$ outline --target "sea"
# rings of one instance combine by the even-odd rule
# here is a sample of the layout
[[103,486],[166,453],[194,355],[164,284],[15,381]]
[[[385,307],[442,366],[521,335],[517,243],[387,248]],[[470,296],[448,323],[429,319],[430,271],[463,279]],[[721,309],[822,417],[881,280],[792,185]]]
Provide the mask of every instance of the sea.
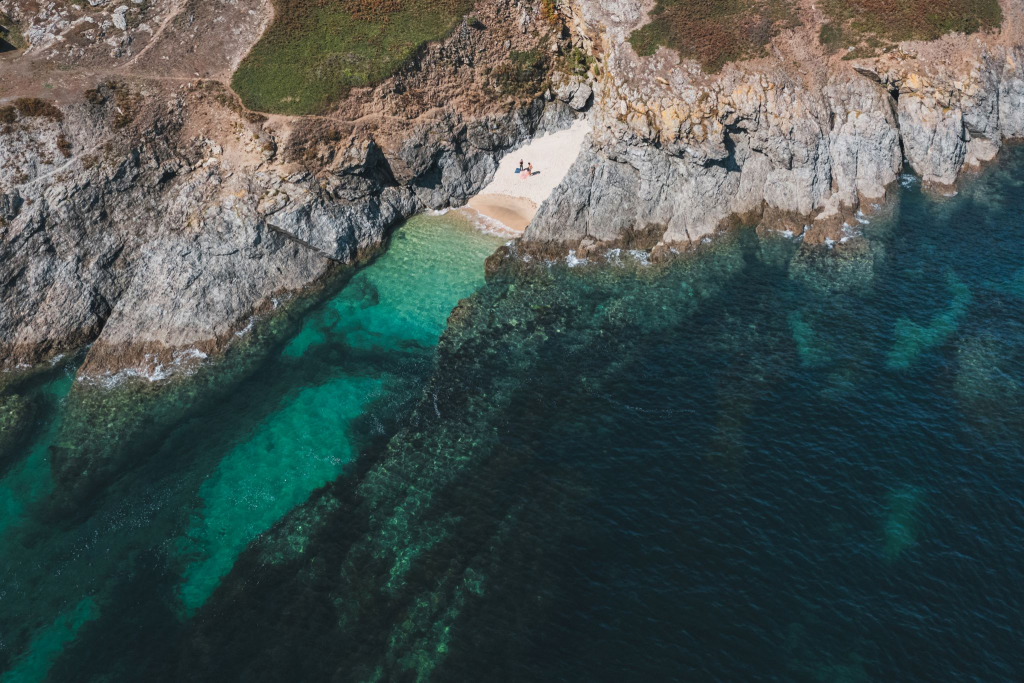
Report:
[[0,460],[0,682],[129,681],[588,681],[907,683],[1020,681],[1024,675],[1024,147],[1012,147],[946,194],[925,188],[909,170],[885,202],[863,208],[845,227],[843,240],[821,244],[756,225],[735,228],[665,263],[628,249],[548,261],[514,254],[485,271],[485,261],[509,239],[487,234],[460,212],[417,216],[396,229],[380,257],[346,271],[320,292],[288,301],[243,332],[233,356],[208,360],[195,375],[94,384],[74,379],[82,355],[65,357],[3,389],[8,433]]

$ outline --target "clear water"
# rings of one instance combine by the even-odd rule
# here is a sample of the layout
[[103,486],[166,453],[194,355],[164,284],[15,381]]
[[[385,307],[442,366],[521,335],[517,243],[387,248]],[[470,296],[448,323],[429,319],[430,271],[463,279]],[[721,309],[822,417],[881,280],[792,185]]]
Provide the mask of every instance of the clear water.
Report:
[[652,266],[624,256],[604,264],[529,263],[483,278],[483,259],[499,244],[448,216],[417,218],[400,231],[388,252],[315,309],[214,407],[181,412],[154,453],[138,453],[83,514],[47,505],[46,451],[65,410],[69,382],[61,367],[19,392],[42,397],[32,444],[3,472],[0,572],[0,667],[7,680],[483,681],[1015,681],[1024,665],[1024,149],[1014,147],[951,198],[932,197],[908,180],[891,207],[868,216],[862,237],[828,251],[750,227],[716,241],[698,258]]

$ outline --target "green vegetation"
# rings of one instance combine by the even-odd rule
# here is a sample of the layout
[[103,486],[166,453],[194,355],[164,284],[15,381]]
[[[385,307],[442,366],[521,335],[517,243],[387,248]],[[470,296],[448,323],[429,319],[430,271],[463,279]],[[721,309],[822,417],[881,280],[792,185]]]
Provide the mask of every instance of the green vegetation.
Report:
[[1002,20],[1002,14],[998,0],[825,0],[821,5],[831,21],[821,28],[820,39],[822,44],[833,51],[843,47],[854,47],[858,56],[874,54],[881,48],[903,40],[933,40],[951,32],[970,33],[1000,27]]
[[424,44],[444,37],[454,29],[474,4],[471,0],[290,0],[275,0],[275,21],[240,65],[233,78],[232,86],[247,107],[254,110],[286,114],[308,114],[321,112],[348,93],[351,88],[375,85],[390,76],[409,61]]
[[576,75],[584,75],[588,73],[597,60],[578,47],[573,47],[565,56],[562,62],[562,69],[568,73]]
[[726,63],[762,54],[766,45],[779,31],[797,25],[791,0],[659,0],[651,14],[651,22],[631,34],[630,42],[639,55],[651,55],[661,46],[675,49],[683,57],[698,60],[707,73],[718,72]]
[[546,55],[539,47],[528,51],[510,51],[508,60],[494,68],[490,73],[491,82],[500,94],[508,96],[531,96],[541,92],[547,83],[549,61]]
[[10,18],[7,14],[0,12],[0,53],[12,49],[22,49],[27,47],[27,43],[22,34],[19,25]]

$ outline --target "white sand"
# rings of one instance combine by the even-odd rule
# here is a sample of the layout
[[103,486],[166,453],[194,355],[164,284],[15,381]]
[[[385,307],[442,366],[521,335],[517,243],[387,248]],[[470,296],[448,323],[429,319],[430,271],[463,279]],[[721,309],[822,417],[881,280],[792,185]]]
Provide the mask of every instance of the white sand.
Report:
[[[539,205],[548,198],[556,186],[562,181],[579,154],[584,138],[591,130],[589,123],[581,119],[569,129],[534,139],[528,144],[506,155],[501,161],[492,182],[475,197],[469,201],[469,207],[490,218],[506,225],[515,232],[521,232],[533,218]],[[514,172],[521,160],[533,164],[534,174],[526,180]]]

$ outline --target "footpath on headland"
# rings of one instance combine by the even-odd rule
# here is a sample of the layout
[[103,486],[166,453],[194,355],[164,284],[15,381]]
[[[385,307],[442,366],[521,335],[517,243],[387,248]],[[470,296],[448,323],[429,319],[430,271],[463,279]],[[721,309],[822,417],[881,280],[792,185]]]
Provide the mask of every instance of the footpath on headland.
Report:
[[[582,119],[577,121],[568,129],[533,139],[530,143],[506,155],[500,162],[494,178],[482,191],[468,202],[469,207],[486,217],[500,222],[516,233],[521,233],[531,221],[540,205],[548,198],[554,189],[564,178],[579,155],[584,139],[592,131],[589,123]],[[520,161],[533,165],[533,176],[523,179],[517,171]]]

